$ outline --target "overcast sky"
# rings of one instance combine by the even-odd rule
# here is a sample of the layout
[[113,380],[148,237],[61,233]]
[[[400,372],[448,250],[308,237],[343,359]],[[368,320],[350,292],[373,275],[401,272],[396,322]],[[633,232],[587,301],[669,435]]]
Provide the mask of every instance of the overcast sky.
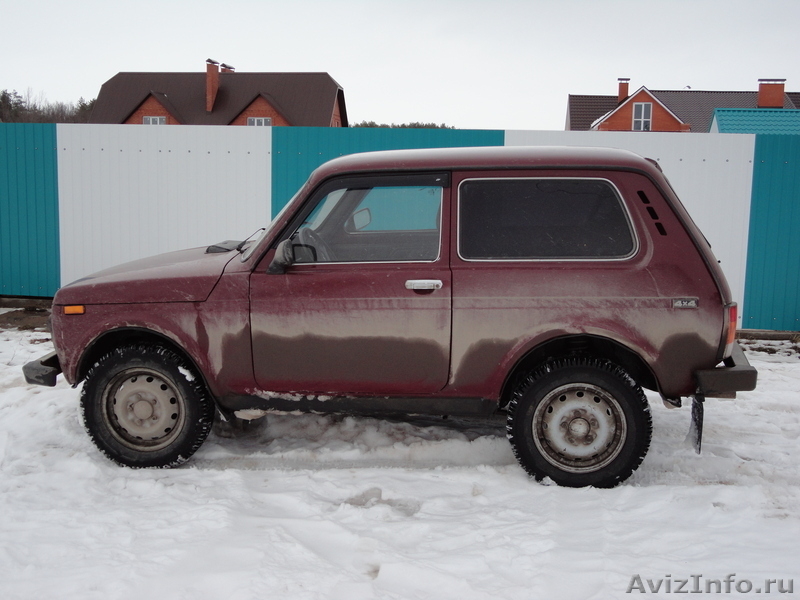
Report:
[[568,94],[616,94],[618,77],[630,77],[631,92],[637,89],[756,90],[758,78],[786,78],[788,91],[800,91],[800,61],[796,50],[800,18],[799,0],[217,0],[0,0],[0,88],[63,102],[95,98],[102,84],[119,71],[204,71],[206,57],[231,64],[240,72],[328,72],[345,90],[349,122],[441,122],[461,128],[492,129],[564,129]]

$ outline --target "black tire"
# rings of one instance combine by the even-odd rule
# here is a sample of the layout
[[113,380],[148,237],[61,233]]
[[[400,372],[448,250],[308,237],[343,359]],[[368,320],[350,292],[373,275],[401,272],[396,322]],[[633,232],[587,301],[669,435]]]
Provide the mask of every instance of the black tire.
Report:
[[137,344],[118,348],[100,358],[87,375],[81,394],[81,407],[85,426],[93,442],[110,459],[122,465],[133,467],[173,467],[182,464],[203,444],[213,424],[215,406],[204,385],[191,366],[177,354],[160,346]]
[[551,362],[531,373],[518,387],[508,407],[507,433],[516,457],[524,469],[538,481],[548,477],[559,485],[571,487],[613,487],[628,478],[641,463],[649,448],[652,432],[652,420],[647,400],[640,386],[619,366],[604,360],[588,358],[571,358]]

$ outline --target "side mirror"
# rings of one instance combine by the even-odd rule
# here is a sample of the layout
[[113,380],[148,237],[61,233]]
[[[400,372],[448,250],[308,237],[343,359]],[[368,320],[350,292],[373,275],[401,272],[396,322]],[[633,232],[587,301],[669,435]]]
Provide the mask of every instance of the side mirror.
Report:
[[345,224],[345,230],[349,233],[360,231],[367,227],[371,222],[371,212],[368,207],[359,210],[349,217]]
[[294,253],[291,239],[286,239],[279,243],[276,249],[275,255],[270,264],[267,270],[268,273],[273,274],[282,274],[286,272],[287,268],[295,262]]

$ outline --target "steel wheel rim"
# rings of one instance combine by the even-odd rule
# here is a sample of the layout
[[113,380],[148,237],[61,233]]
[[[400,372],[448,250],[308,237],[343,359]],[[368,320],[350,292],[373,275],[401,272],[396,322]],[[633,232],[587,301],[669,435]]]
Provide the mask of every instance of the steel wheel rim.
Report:
[[537,449],[547,462],[561,470],[572,473],[594,472],[610,464],[620,453],[627,437],[627,423],[621,406],[614,396],[598,386],[586,383],[572,383],[557,388],[548,393],[537,406],[532,418],[533,439]]
[[125,446],[138,451],[157,451],[171,444],[180,433],[186,418],[185,401],[182,395],[171,381],[158,372],[150,369],[135,368],[126,370],[115,376],[107,387],[104,396],[104,418],[114,438]]

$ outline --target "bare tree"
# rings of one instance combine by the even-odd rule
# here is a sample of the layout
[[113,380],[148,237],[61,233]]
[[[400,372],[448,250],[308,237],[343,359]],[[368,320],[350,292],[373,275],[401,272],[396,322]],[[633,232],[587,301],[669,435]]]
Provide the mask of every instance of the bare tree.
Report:
[[443,123],[442,124],[417,122],[398,124],[393,123],[391,124],[384,124],[386,123],[379,124],[374,121],[364,121],[350,125],[352,127],[383,128],[414,128],[437,129],[455,129],[455,126],[449,126]]
[[0,90],[0,122],[15,123],[83,123],[88,122],[95,100],[87,102],[81,97],[77,104],[60,102],[48,102],[42,92],[35,96],[29,87],[24,97],[16,91]]

